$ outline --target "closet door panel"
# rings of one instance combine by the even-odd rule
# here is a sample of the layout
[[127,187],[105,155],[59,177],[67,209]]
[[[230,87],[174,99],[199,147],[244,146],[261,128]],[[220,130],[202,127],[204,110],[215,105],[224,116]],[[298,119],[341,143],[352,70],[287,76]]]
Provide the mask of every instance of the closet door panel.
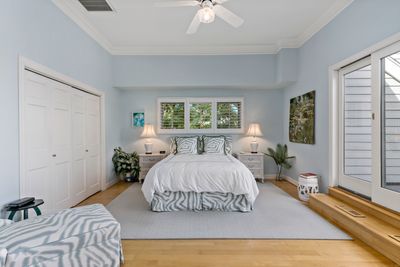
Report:
[[77,203],[83,200],[87,197],[86,180],[86,164],[85,141],[85,127],[86,113],[85,94],[75,89],[72,95],[72,147],[73,151],[72,162],[71,193],[75,203]]
[[51,180],[54,206],[57,209],[69,208],[73,202],[70,194],[71,172],[71,91],[71,87],[51,80],[51,87],[53,99],[52,122],[52,146],[53,168]]
[[86,118],[86,151],[87,155],[86,157],[87,167],[86,171],[88,192],[90,195],[100,190],[100,125],[100,102],[98,97],[90,95],[87,95],[86,102],[87,109]]
[[39,75],[27,71],[25,72],[24,93],[24,114],[26,114],[23,120],[24,124],[23,129],[23,141],[24,145],[23,150],[25,159],[23,163],[23,180],[21,180],[21,197],[33,196],[37,198],[41,198],[45,200],[45,204],[41,207],[45,211],[50,211],[52,208],[50,178],[52,165],[50,156],[51,152],[50,146],[51,142],[50,126],[51,120],[51,96],[47,79]]

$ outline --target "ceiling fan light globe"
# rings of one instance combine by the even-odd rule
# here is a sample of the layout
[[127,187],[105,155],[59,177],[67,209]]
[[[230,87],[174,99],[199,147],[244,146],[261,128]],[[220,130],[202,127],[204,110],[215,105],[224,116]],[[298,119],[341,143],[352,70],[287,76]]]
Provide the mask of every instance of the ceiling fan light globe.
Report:
[[209,7],[205,6],[207,7],[203,7],[199,12],[199,17],[201,22],[204,23],[212,23],[215,19],[215,13],[213,9]]

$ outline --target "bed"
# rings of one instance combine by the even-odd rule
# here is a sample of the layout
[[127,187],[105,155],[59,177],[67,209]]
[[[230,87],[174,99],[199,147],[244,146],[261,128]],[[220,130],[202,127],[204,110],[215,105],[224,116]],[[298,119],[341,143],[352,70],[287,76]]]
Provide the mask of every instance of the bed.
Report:
[[170,155],[158,163],[149,170],[142,187],[142,191],[152,210],[157,212],[191,210],[192,211],[205,211],[209,210],[218,211],[233,211],[248,212],[252,210],[254,202],[259,192],[254,178],[252,174],[245,165],[229,154],[178,154]]

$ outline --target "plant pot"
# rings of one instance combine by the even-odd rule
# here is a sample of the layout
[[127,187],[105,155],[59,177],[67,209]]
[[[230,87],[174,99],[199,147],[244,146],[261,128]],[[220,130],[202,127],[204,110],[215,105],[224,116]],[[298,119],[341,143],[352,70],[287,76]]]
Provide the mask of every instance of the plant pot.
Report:
[[276,180],[279,181],[283,180],[282,177],[281,172],[282,174],[282,165],[278,165],[277,168]]

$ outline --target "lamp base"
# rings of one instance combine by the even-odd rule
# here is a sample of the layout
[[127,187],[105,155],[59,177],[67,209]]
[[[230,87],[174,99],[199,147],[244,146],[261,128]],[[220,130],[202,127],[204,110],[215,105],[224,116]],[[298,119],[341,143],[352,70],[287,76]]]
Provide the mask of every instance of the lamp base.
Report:
[[145,148],[145,154],[152,154],[152,150],[153,144],[151,143],[146,143],[144,144]]
[[250,145],[251,147],[251,153],[255,153],[254,154],[258,153],[258,143],[256,141],[252,141]]

